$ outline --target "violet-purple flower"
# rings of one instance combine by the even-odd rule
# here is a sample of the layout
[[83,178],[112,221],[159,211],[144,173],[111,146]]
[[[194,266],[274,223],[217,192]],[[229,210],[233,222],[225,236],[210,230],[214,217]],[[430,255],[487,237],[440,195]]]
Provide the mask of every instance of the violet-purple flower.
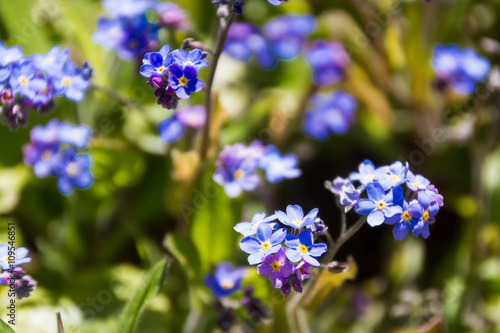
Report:
[[257,266],[257,273],[264,277],[268,277],[273,284],[274,288],[279,289],[282,287],[287,278],[293,271],[293,265],[287,262],[285,252],[281,247],[275,255],[271,254],[267,255],[263,260],[261,264]]

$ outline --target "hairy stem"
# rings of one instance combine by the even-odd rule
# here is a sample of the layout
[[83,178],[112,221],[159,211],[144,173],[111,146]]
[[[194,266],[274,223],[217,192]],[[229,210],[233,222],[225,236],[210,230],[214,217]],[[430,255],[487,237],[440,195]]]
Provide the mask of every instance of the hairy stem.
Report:
[[231,13],[227,20],[221,20],[221,25],[219,29],[219,33],[214,52],[205,87],[206,89],[205,105],[206,111],[206,122],[203,131],[202,141],[200,153],[200,159],[202,163],[205,159],[210,145],[210,131],[212,119],[213,107],[212,97],[211,92],[214,78],[219,59],[223,49],[227,36],[228,31],[232,23],[234,22],[236,14],[235,13]]
[[330,251],[329,251],[328,255],[325,260],[327,263],[333,260],[335,256],[338,251],[346,241],[352,237],[364,224],[366,222],[367,216],[365,215],[366,216],[361,216],[346,232],[341,234]]

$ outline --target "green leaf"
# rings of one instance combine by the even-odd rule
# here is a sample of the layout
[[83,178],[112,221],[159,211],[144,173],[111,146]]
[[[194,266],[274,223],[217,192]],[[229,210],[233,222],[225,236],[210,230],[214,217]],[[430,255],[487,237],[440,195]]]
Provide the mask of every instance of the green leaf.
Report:
[[150,301],[159,294],[163,286],[166,277],[167,259],[164,259],[150,269],[142,283],[133,296],[125,306],[121,316],[120,326],[118,331],[126,333],[130,333],[134,332],[139,320],[140,315],[147,304]]
[[188,279],[192,280],[200,278],[200,258],[197,250],[194,244],[191,239],[185,236],[173,234],[168,234],[165,241],[165,246],[173,255],[185,271],[187,275]]
[[0,333],[15,333],[15,331],[7,324],[4,321],[0,320]]

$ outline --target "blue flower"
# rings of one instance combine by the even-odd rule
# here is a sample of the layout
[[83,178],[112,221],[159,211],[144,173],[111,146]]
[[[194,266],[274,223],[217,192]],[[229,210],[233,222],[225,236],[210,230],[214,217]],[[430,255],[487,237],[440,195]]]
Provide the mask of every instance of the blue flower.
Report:
[[301,232],[297,237],[291,234],[287,235],[284,242],[287,247],[286,251],[286,255],[288,259],[292,262],[296,263],[302,260],[314,266],[320,266],[320,263],[313,257],[318,257],[327,251],[327,245],[322,243],[318,244],[314,244],[314,239],[313,234],[311,230],[306,229]]
[[33,171],[37,177],[42,178],[54,173],[55,169],[59,162],[59,158],[58,154],[60,143],[59,145],[58,135],[60,126],[58,120],[50,120],[45,127],[40,126],[36,126],[30,131],[31,143],[23,146],[24,162],[25,164],[33,167]]
[[203,281],[205,285],[211,290],[213,297],[218,298],[224,297],[229,295],[240,289],[241,285],[241,281],[245,274],[245,268],[242,267],[234,268],[227,262],[222,262],[217,265],[214,274],[209,274],[205,277]]
[[394,224],[393,233],[394,238],[399,241],[405,238],[405,237],[412,226],[415,225],[418,220],[410,215],[408,210],[409,206],[407,201],[403,199],[400,204],[402,208],[402,213],[395,214],[394,216],[386,219],[385,224]]
[[19,65],[14,66],[10,75],[9,82],[10,88],[11,86],[15,94],[17,93],[30,99],[34,98],[37,93],[38,92],[46,88],[47,82],[44,78],[40,78],[34,74],[37,74],[33,65],[29,60]]
[[172,55],[175,62],[180,64],[185,67],[190,66],[194,67],[198,70],[209,65],[208,60],[203,60],[203,53],[200,49],[195,49],[189,52],[189,53],[181,49],[179,49],[172,52]]
[[67,148],[59,153],[60,156],[56,170],[56,176],[58,177],[57,186],[60,192],[65,195],[70,194],[73,190],[73,188],[84,189],[90,187],[93,181],[93,178],[89,171],[90,163],[89,155],[85,154],[77,155],[75,150],[71,148]]
[[214,181],[220,185],[223,185],[226,193],[229,197],[233,198],[241,194],[242,190],[250,191],[256,189],[259,184],[259,178],[254,173],[258,163],[252,159],[248,159],[241,162],[228,165],[224,168],[217,169],[213,176]]
[[355,99],[351,96],[340,91],[336,91],[328,95],[320,94],[316,94],[311,97],[312,109],[307,112],[305,116],[303,127],[305,134],[322,141],[327,139],[331,133],[339,135],[346,133],[351,123],[353,122],[354,114],[357,104]]
[[427,239],[430,235],[429,224],[434,222],[434,216],[439,212],[439,206],[437,202],[432,202],[427,194],[423,192],[418,192],[418,200],[414,200],[409,204],[408,208],[408,212],[412,219],[412,232],[415,237],[421,234],[424,239]]
[[229,29],[226,42],[224,46],[224,53],[242,62],[248,62],[253,54],[255,55],[256,61],[259,66],[265,69],[269,69],[274,67],[276,63],[276,58],[271,49],[269,42],[264,38],[256,27],[246,23],[233,23]]
[[351,183],[347,183],[343,185],[342,186],[341,190],[339,193],[339,200],[341,204],[341,205],[346,206],[344,210],[346,213],[351,210],[353,206],[357,203],[364,189],[364,186],[362,186],[358,189],[354,187],[355,186]]
[[290,59],[296,57],[301,52],[306,40],[306,37],[314,30],[315,24],[315,18],[311,15],[283,15],[270,20],[263,28],[263,35],[270,41],[272,50],[277,57],[281,59]]
[[409,167],[407,162],[405,166],[399,161],[394,162],[390,167],[389,165],[389,169],[388,171],[391,183],[392,183],[392,187],[398,186],[406,182],[408,169]]
[[183,67],[175,62],[169,67],[171,75],[169,78],[169,83],[172,88],[175,89],[177,96],[182,99],[186,99],[189,98],[191,92],[196,92],[200,91],[203,87],[203,81],[197,78],[198,72],[195,67],[189,66]]
[[262,262],[263,257],[270,254],[278,252],[282,247],[281,243],[285,239],[287,232],[285,228],[278,229],[276,232],[272,233],[272,227],[265,223],[261,223],[257,228],[256,237],[246,236],[248,237],[243,238],[239,245],[242,250],[249,254],[248,259],[249,264],[254,265]]
[[431,64],[436,74],[438,80],[448,85],[459,95],[467,95],[473,93],[476,87],[476,82],[483,81],[486,77],[490,69],[490,64],[487,59],[479,56],[474,50],[467,48],[462,50],[456,45],[451,45],[447,46],[441,45],[436,45],[434,49]]
[[155,8],[157,4],[157,2],[153,0],[103,0],[102,3],[103,8],[107,11],[113,16],[132,17],[144,14],[147,10]]
[[389,167],[385,166],[376,169],[373,163],[368,160],[364,160],[359,166],[359,172],[354,172],[349,175],[349,179],[352,181],[359,181],[363,185],[367,185],[373,182],[378,182],[382,185],[384,190],[388,189],[392,186],[392,182],[388,174]]
[[63,95],[67,98],[76,102],[78,102],[82,100],[84,96],[84,92],[89,86],[89,82],[81,75],[79,71],[74,64],[70,61],[66,61],[63,66],[60,72],[55,75],[54,82],[55,94],[58,96]]
[[242,222],[235,225],[234,230],[246,237],[247,236],[255,235],[257,233],[257,229],[260,224],[263,223],[269,224],[274,231],[279,227],[278,223],[271,221],[275,221],[277,217],[274,214],[266,218],[265,213],[256,213],[253,217],[251,222]]
[[146,53],[143,60],[143,64],[140,69],[140,73],[142,76],[150,78],[152,76],[162,76],[168,72],[169,68],[173,61],[172,53],[169,53],[169,45],[164,45],[159,52],[154,52]]
[[266,171],[266,178],[269,182],[274,183],[280,181],[285,178],[289,179],[291,178],[295,178],[301,175],[301,170],[296,168],[298,161],[297,157],[293,154],[288,154],[282,157],[281,155],[275,146],[271,145],[267,147],[267,151],[265,155],[259,160],[259,167]]
[[61,50],[60,46],[54,46],[48,51],[46,55],[39,54],[35,54],[31,57],[36,68],[40,71],[47,73],[48,76],[55,76],[61,69],[63,65],[69,57],[69,50],[65,49]]
[[400,186],[393,188],[385,195],[384,189],[380,183],[374,182],[368,184],[366,188],[368,199],[360,199],[357,203],[355,209],[356,213],[363,215],[368,215],[367,221],[372,227],[377,226],[385,222],[389,218],[393,217],[394,215],[402,213],[402,208],[397,204],[403,199],[403,192]]
[[76,147],[80,149],[83,149],[87,147],[90,138],[92,134],[90,128],[84,125],[74,125],[67,123],[62,122],[58,129],[58,138],[59,142],[71,145]]
[[318,209],[316,208],[312,210],[304,217],[303,211],[301,207],[297,205],[288,205],[286,210],[286,214],[282,211],[275,211],[276,215],[280,221],[284,224],[293,228],[298,229],[305,227],[314,223],[315,220],[318,213]]
[[185,130],[185,127],[189,127],[197,129],[203,126],[206,120],[206,114],[205,107],[201,105],[194,106],[186,106],[180,109],[169,118],[162,121],[158,124],[158,129],[161,140],[165,142],[170,143],[181,137]]
[[269,4],[270,2],[271,4],[276,6],[281,4],[283,1],[287,2],[285,1],[289,1],[287,0],[268,0]]
[[[15,250],[15,255],[11,264],[15,267],[27,263],[31,262],[31,258],[27,257],[29,250],[24,247],[20,247]],[[0,265],[3,270],[10,270],[11,267],[9,261],[9,249],[8,251],[9,245],[7,244],[0,244]]]
[[6,48],[2,43],[0,46],[0,66],[7,66],[11,64],[15,64],[21,61],[23,57],[22,51],[20,47],[19,46],[15,46],[8,48]]
[[342,77],[346,68],[350,62],[350,58],[342,45],[337,42],[315,41],[312,45],[306,52],[305,56],[307,62],[312,69],[313,73],[313,83],[319,87],[327,86],[338,82]]
[[413,191],[425,191],[430,183],[430,181],[421,175],[416,175],[416,176],[410,171],[408,171],[406,177],[406,184],[408,188],[409,189]]

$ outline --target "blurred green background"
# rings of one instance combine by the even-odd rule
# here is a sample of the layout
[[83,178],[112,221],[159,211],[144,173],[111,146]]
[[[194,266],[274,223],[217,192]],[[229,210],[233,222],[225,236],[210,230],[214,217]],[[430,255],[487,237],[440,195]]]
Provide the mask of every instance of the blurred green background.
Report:
[[[357,121],[345,136],[334,136],[322,143],[306,137],[301,130],[303,105],[312,84],[309,69],[302,56],[279,63],[273,71],[260,70],[254,62],[244,64],[223,56],[214,82],[218,98],[216,120],[217,145],[211,148],[211,162],[222,145],[259,139],[277,145],[281,151],[298,154],[303,177],[265,186],[232,200],[210,179],[215,167],[207,165],[199,175],[192,171],[196,166],[189,154],[192,142],[188,137],[170,146],[158,140],[156,124],[172,113],[158,106],[148,85],[138,72],[138,63],[121,61],[116,54],[90,41],[97,17],[104,13],[99,0],[21,0],[0,2],[0,37],[6,46],[21,45],[25,55],[47,52],[54,44],[69,48],[73,62],[80,64],[87,59],[94,70],[93,82],[98,88],[89,89],[81,104],[57,98],[55,111],[44,117],[30,113],[28,126],[12,133],[7,126],[0,126],[0,215],[17,225],[17,244],[28,247],[33,261],[25,268],[39,283],[31,297],[18,302],[17,332],[56,332],[55,312],[60,310],[67,332],[115,332],[124,306],[145,278],[147,270],[166,256],[172,259],[162,292],[149,303],[139,322],[138,332],[211,332],[215,319],[211,296],[201,283],[202,277],[223,259],[245,266],[245,255],[237,248],[238,236],[231,227],[260,211],[270,212],[297,203],[307,211],[316,207],[335,235],[339,229],[339,212],[330,193],[323,187],[324,181],[349,174],[366,157],[378,165],[408,160],[412,171],[425,176],[438,187],[445,201],[428,240],[407,237],[403,242],[394,241],[390,227],[371,228],[366,226],[342,248],[337,257],[341,261],[352,255],[357,265],[357,278],[324,295],[322,303],[306,309],[313,332],[500,332],[500,153],[498,134],[500,98],[492,83],[480,85],[481,93],[465,98],[441,95],[433,89],[433,73],[429,63],[433,47],[439,43],[471,47],[497,65],[499,61],[500,0],[369,1],[292,0],[275,8],[264,0],[249,0],[240,19],[260,26],[276,15],[291,13],[312,13],[319,21],[312,37],[341,41],[353,59],[345,79],[337,86],[358,98]],[[29,141],[29,129],[52,118],[89,125],[95,134],[90,149],[95,184],[87,191],[77,191],[66,198],[58,192],[53,178],[37,179],[22,162],[22,146]],[[162,39],[178,49],[183,39],[190,36],[212,46],[217,30],[214,7],[208,0],[176,1],[188,14],[194,30],[188,36],[180,32]],[[288,332],[282,300],[274,294],[266,280],[258,277],[252,270],[244,284],[253,285],[266,306],[274,310],[276,319],[259,328],[263,332]],[[187,103],[201,103],[204,95],[198,92]],[[435,129],[446,132],[445,140],[435,140]],[[130,102],[118,100],[105,89],[111,89]],[[0,239],[7,241],[7,226],[0,229]],[[8,301],[5,293],[1,294],[1,305]]]

